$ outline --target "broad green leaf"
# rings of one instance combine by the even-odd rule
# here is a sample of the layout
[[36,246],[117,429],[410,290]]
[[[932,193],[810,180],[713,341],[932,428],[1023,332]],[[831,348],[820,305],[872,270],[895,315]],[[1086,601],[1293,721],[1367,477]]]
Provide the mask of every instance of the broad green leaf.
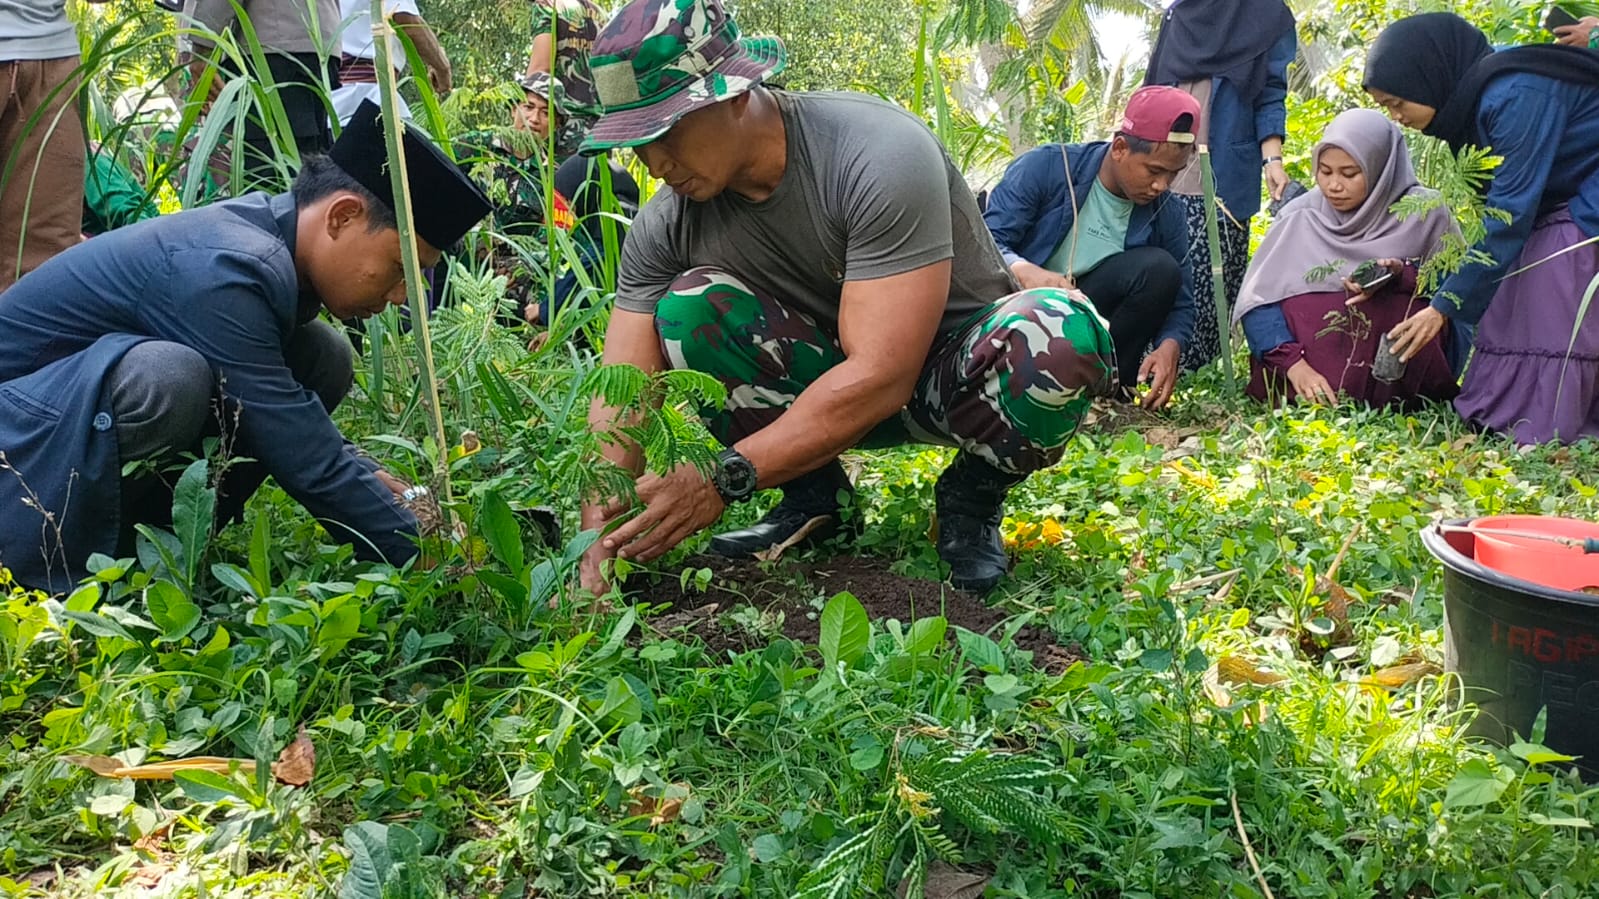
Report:
[[365,821],[346,828],[343,834],[344,844],[350,855],[350,866],[340,885],[339,899],[383,899],[383,887],[393,866],[388,847],[388,826],[377,822]]
[[526,603],[528,596],[528,586],[521,581],[498,572],[485,569],[476,573],[478,577],[502,598],[519,607]]
[[250,570],[255,582],[261,585],[264,591],[270,592],[270,557],[271,535],[269,516],[261,506],[254,516],[249,549],[249,558]]
[[61,613],[62,617],[74,623],[92,635],[98,637],[120,637],[131,642],[138,642],[126,629],[116,622],[99,614],[66,610]]
[[173,779],[188,799],[203,803],[214,803],[225,799],[246,800],[245,789],[235,781],[223,775],[210,771],[198,770],[177,771]]
[[865,654],[869,637],[869,621],[865,610],[857,598],[847,592],[841,592],[833,597],[823,609],[820,624],[819,649],[828,668],[834,670],[840,661],[846,666],[853,665]]
[[225,563],[214,563],[211,568],[211,572],[218,582],[229,589],[240,594],[250,596],[260,596],[260,591],[251,581],[249,575],[236,565]]
[[1509,748],[1512,753],[1526,762],[1530,765],[1557,763],[1566,763],[1575,761],[1575,757],[1554,751],[1537,743],[1521,742],[1515,742]]
[[497,559],[516,576],[520,575],[526,562],[520,526],[515,514],[498,492],[491,490],[486,494],[480,521],[480,530]]
[[542,782],[545,772],[524,764],[513,776],[509,786],[508,794],[509,798],[516,799],[527,795],[538,789]]
[[775,834],[763,834],[755,839],[753,845],[754,855],[757,861],[764,863],[769,863],[775,861],[783,856],[786,850],[782,838]]
[[1019,679],[1011,673],[987,675],[984,679],[984,686],[994,694],[1005,695],[1016,691],[1019,686]]
[[613,677],[608,683],[605,697],[595,715],[596,719],[609,724],[630,724],[639,720],[642,716],[642,705],[629,683],[623,677]]
[[[635,607],[627,607],[614,626],[606,642],[597,653],[591,656],[586,664],[593,665],[609,660],[619,652],[635,626],[637,614]],[[568,660],[575,659],[577,651],[571,651],[565,654]],[[584,634],[583,644],[588,641],[588,635]]]
[[912,623],[905,640],[905,652],[914,655],[926,655],[935,652],[942,644],[947,631],[947,623],[945,618],[940,615],[935,617],[920,619]]
[[185,596],[181,588],[169,581],[158,580],[150,584],[145,593],[146,605],[151,619],[161,631],[160,640],[175,642],[189,633],[200,622],[201,609]]
[[965,657],[972,665],[980,670],[991,673],[1003,673],[1005,666],[1004,654],[998,644],[987,636],[956,626],[956,637]]
[[1529,742],[1536,744],[1542,744],[1546,737],[1548,708],[1545,706],[1540,708],[1539,712],[1534,721],[1529,737]]
[[359,635],[361,612],[359,601],[351,597],[348,601],[329,610],[325,610],[317,636],[317,643],[330,655],[342,650],[348,642]]
[[187,583],[193,583],[195,571],[209,541],[215,518],[216,492],[209,484],[208,461],[200,458],[189,465],[178,480],[173,496],[173,529],[182,548]]
[[119,814],[133,802],[132,797],[116,794],[110,794],[93,797],[89,804],[89,809],[93,814],[101,816],[110,816]]
[[1144,650],[1139,660],[1141,666],[1152,671],[1164,671],[1170,669],[1174,656],[1173,651],[1169,649],[1152,647]]
[[884,757],[884,748],[880,745],[874,744],[859,748],[852,752],[849,758],[850,765],[855,771],[866,771],[874,769],[881,763]]
[[1465,763],[1446,789],[1445,807],[1456,808],[1486,805],[1498,800],[1508,786],[1507,782],[1496,775],[1486,762],[1480,759],[1472,759]]
[[90,583],[79,587],[62,603],[65,610],[84,612],[91,612],[100,599],[101,587],[98,583]]
[[1562,816],[1558,817],[1548,816],[1538,813],[1530,813],[1527,818],[1534,823],[1545,826],[1558,827],[1569,827],[1577,829],[1589,829],[1593,826],[1591,821],[1586,818],[1578,817],[1568,817]]

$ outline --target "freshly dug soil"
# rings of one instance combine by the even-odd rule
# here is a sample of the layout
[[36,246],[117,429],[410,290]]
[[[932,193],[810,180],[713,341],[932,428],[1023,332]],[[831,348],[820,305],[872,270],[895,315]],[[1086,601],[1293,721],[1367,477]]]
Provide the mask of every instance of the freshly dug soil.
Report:
[[[844,590],[854,594],[873,620],[896,619],[906,624],[918,618],[943,615],[951,625],[986,634],[1009,616],[987,605],[979,598],[937,582],[891,574],[884,560],[860,557],[838,557],[812,562],[784,561],[772,564],[698,556],[685,561],[685,569],[710,568],[714,574],[706,591],[684,590],[678,578],[666,578],[644,586],[636,598],[641,602],[671,606],[670,611],[647,618],[647,625],[665,636],[694,636],[716,657],[727,651],[746,651],[767,645],[769,628],[776,626],[785,637],[809,645],[818,643],[821,602]],[[1056,674],[1083,657],[1079,646],[1063,646],[1048,628],[1029,624],[1016,634],[1017,647],[1033,652],[1036,666]],[[760,615],[735,616],[731,613],[748,606]]]

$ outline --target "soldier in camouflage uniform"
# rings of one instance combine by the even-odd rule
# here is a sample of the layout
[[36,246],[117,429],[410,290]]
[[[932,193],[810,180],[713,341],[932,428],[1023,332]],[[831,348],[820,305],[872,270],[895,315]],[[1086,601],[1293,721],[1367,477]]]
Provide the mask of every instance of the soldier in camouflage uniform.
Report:
[[[590,61],[605,111],[582,146],[585,153],[629,145],[666,185],[641,212],[625,245],[604,360],[647,369],[688,368],[712,374],[728,387],[726,406],[704,411],[713,434],[726,445],[710,477],[691,465],[636,480],[642,511],[611,499],[584,508],[584,528],[615,527],[584,558],[583,577],[591,589],[603,589],[601,562],[610,557],[649,560],[716,521],[724,509],[760,488],[782,487],[783,500],[755,526],[712,538],[713,551],[733,556],[810,542],[838,531],[852,488],[836,456],[848,448],[925,441],[961,450],[937,482],[938,550],[956,587],[985,592],[1002,579],[1008,564],[998,532],[1006,492],[1032,472],[1056,462],[1094,396],[1110,394],[1117,382],[1112,340],[1093,307],[1054,287],[1019,292],[958,170],[923,123],[892,104],[854,93],[792,94],[761,85],[784,65],[784,47],[772,38],[744,38],[716,0],[633,0],[601,31]],[[611,447],[612,461],[640,471],[637,448]],[[615,411],[596,405],[590,427],[612,433]]]
[[546,73],[552,75],[565,90],[566,98],[557,142],[577,146],[601,111],[589,64],[590,50],[605,19],[604,11],[592,0],[532,0],[532,47],[527,75]]

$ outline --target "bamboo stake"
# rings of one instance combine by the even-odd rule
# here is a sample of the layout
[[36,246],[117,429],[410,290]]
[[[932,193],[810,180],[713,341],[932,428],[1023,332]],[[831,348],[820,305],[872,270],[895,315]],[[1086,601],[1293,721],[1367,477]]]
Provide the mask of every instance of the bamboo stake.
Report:
[[1212,275],[1212,288],[1225,382],[1229,394],[1236,392],[1235,382],[1230,315],[1227,307],[1223,260],[1221,251],[1216,199],[1213,173],[1208,146],[1202,143],[1198,150],[1201,168],[1206,224],[1206,228]]
[[399,231],[412,331],[418,347],[424,398],[429,411],[435,445],[433,486],[448,502],[451,498],[447,467],[448,441],[445,434],[430,337],[430,322],[423,290],[423,281],[408,185],[403,136],[405,126],[399,115],[399,98],[395,72],[390,60],[390,39],[394,31],[383,10],[383,0],[371,0],[376,75],[380,86],[383,121],[397,226]]

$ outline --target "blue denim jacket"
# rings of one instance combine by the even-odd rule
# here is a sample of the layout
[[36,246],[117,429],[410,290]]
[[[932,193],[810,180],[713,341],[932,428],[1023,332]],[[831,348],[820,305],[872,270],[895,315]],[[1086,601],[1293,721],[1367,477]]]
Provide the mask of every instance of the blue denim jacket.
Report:
[[[1106,141],[1076,145],[1046,144],[1017,158],[991,193],[983,216],[1008,266],[1020,259],[1042,266],[1070,232],[1076,216],[1064,174],[1065,164],[1070,166],[1072,187],[1080,204],[1086,199],[1110,145]],[[1175,302],[1154,342],[1157,346],[1169,337],[1185,347],[1192,335],[1195,315],[1192,288],[1192,273],[1188,258],[1189,238],[1184,207],[1172,194],[1163,195],[1150,204],[1133,208],[1124,247],[1156,246],[1167,250],[1178,263],[1182,282]],[[1063,147],[1068,161],[1062,162]]]
[[1286,133],[1287,68],[1296,56],[1298,38],[1292,28],[1268,51],[1266,83],[1252,105],[1245,104],[1229,81],[1212,78],[1206,130],[1217,194],[1233,217],[1242,223],[1260,210],[1262,191],[1262,160],[1260,144],[1271,137],[1284,137]]

